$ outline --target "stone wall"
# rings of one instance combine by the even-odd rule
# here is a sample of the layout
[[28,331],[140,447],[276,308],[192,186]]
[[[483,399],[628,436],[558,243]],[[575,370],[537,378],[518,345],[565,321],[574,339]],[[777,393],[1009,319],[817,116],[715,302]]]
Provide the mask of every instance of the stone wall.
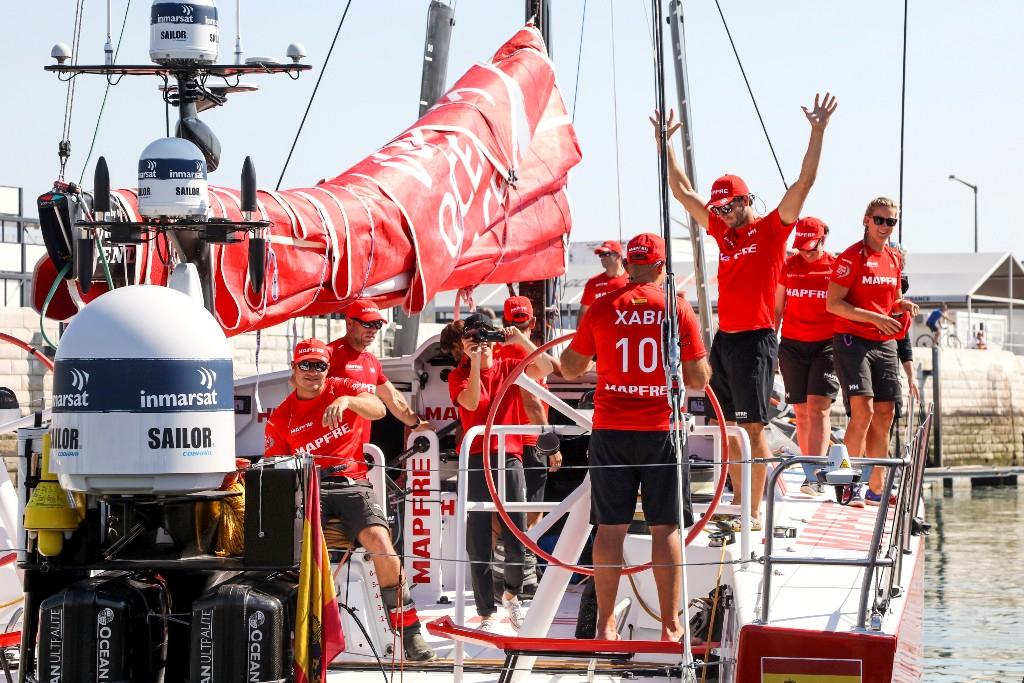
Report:
[[[942,417],[942,462],[944,466],[967,465],[1001,466],[1020,465],[1024,453],[1024,359],[1007,351],[942,349],[939,370]],[[915,363],[928,375],[932,369],[931,349],[915,349]],[[926,403],[933,400],[932,379],[927,377],[923,399]]]

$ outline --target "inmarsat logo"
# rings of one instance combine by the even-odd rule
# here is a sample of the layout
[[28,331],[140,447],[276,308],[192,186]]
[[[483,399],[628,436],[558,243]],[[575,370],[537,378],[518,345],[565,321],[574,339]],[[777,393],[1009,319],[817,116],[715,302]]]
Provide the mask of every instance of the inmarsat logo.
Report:
[[214,388],[217,373],[205,367],[197,368],[200,386],[206,391],[182,393],[147,393],[145,389],[140,391],[139,407],[144,408],[211,406],[217,405],[217,392]]
[[157,165],[155,160],[150,159],[139,163],[145,168],[139,170],[138,175],[138,179],[153,179],[157,177],[156,170]]
[[200,384],[209,391],[213,389],[216,379],[217,373],[214,371],[204,367],[197,369],[197,372],[200,376]]
[[72,368],[70,372],[72,376],[72,386],[78,391],[83,391],[89,380],[89,373],[80,370],[76,368]]
[[77,368],[72,368],[68,371],[71,377],[71,386],[75,391],[61,394],[57,393],[53,393],[53,406],[58,408],[69,407],[87,407],[89,404],[89,394],[86,388],[90,378],[90,374]]
[[191,5],[182,4],[181,6],[182,10],[182,14],[186,16],[191,16],[193,12],[193,9]]

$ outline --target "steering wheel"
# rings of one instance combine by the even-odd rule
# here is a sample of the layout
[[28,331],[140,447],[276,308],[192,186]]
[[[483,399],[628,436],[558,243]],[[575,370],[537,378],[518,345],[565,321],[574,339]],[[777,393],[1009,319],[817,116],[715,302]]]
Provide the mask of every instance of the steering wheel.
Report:
[[[485,426],[482,457],[485,480],[497,512],[512,534],[528,549],[551,564],[584,575],[593,576],[594,569],[563,562],[538,546],[513,522],[498,495],[490,465],[491,430],[499,407],[505,395],[518,377],[537,356],[556,345],[571,339],[576,333],[570,333],[546,343],[539,347],[518,363],[513,371],[502,383],[496,396],[491,402]],[[697,536],[711,518],[717,508],[725,487],[726,475],[724,470],[710,504],[704,516],[691,527],[685,538],[685,544],[689,545]],[[709,386],[706,390],[706,394],[713,409],[719,426],[725,456],[724,464],[728,465],[728,437],[724,415],[716,396]],[[653,563],[623,567],[623,575],[637,574],[651,567]]]

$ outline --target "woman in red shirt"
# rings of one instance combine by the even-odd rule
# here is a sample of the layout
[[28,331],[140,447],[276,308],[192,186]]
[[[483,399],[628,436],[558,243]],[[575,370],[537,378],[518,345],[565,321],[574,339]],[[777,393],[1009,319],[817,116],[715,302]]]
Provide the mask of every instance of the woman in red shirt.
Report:
[[[802,455],[821,456],[826,453],[830,430],[829,410],[839,391],[833,360],[833,334],[834,316],[826,310],[826,298],[834,257],[823,249],[828,228],[819,218],[807,217],[797,221],[793,246],[798,252],[786,259],[776,291],[775,309],[776,325],[782,327],[778,358],[785,385],[786,400],[793,406],[797,423],[797,439]],[[824,491],[814,478],[815,465],[804,465],[805,481],[800,490],[805,494],[816,495]]]
[[[918,312],[918,305],[902,298],[900,286],[903,266],[902,256],[897,249],[888,246],[888,241],[899,219],[899,207],[893,200],[880,196],[869,203],[863,219],[864,237],[837,257],[833,269],[827,297],[827,309],[837,316],[833,346],[835,363],[844,397],[849,401],[851,415],[844,440],[850,455],[856,457],[882,458],[888,456],[889,432],[894,416],[895,402],[900,396],[900,369],[895,340],[904,334],[911,318]],[[881,501],[882,470],[871,472],[868,492],[861,498],[861,486],[853,492],[850,504],[862,508],[865,502],[877,505]]]

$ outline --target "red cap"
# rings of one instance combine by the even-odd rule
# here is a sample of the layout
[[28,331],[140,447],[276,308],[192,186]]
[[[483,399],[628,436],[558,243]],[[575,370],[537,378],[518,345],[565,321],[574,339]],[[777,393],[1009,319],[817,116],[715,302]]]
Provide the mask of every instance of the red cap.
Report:
[[293,362],[297,363],[304,360],[317,360],[329,363],[331,354],[329,349],[323,341],[313,338],[300,341],[296,346],[293,355]]
[[827,227],[820,219],[813,217],[806,217],[798,220],[795,227],[795,236],[793,245],[794,249],[801,250],[811,250],[816,248],[819,241],[826,236]]
[[712,185],[711,198],[706,207],[720,207],[726,204],[735,197],[749,195],[750,192],[745,182],[737,176],[733,175],[724,175],[716,180]]
[[505,300],[503,311],[503,319],[510,322],[517,323],[522,323],[532,319],[534,314],[532,304],[529,298],[522,296],[512,296]]
[[600,246],[595,249],[594,253],[598,255],[608,251],[614,252],[620,256],[624,256],[622,246],[620,242],[612,240],[608,240],[603,242]]
[[652,233],[641,233],[630,240],[627,246],[627,261],[632,264],[645,265],[665,262],[665,244],[663,238]]
[[386,321],[386,319],[381,313],[376,303],[368,299],[357,299],[347,306],[343,311],[346,318],[354,318],[365,322]]

